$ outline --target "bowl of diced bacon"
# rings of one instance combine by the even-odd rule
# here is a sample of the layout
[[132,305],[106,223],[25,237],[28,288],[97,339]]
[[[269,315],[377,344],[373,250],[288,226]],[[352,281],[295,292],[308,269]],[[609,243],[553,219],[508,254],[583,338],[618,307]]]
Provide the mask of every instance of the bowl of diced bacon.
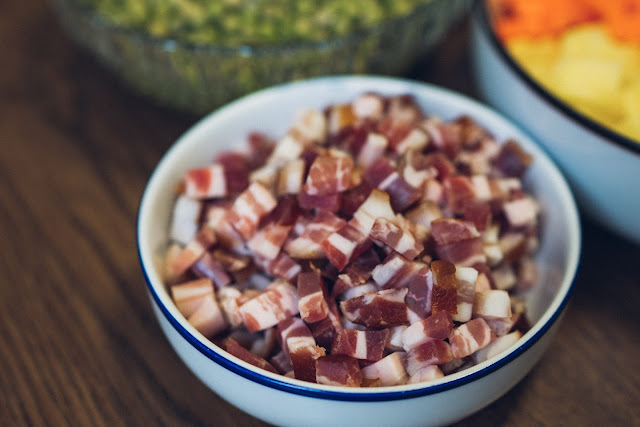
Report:
[[580,224],[573,196],[562,174],[533,140],[496,112],[462,95],[421,82],[376,76],[339,76],[300,81],[277,86],[246,96],[206,116],[176,142],[157,165],[141,198],[137,232],[139,255],[154,312],[172,347],[191,371],[219,396],[251,415],[276,425],[442,425],[467,417],[502,396],[528,373],[552,341],[571,292],[581,249]]

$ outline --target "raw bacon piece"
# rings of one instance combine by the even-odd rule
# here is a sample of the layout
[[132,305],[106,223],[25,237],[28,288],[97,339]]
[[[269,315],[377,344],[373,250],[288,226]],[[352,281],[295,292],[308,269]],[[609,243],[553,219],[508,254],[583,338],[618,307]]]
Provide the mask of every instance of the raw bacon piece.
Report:
[[382,359],[363,368],[361,371],[365,380],[380,380],[380,386],[391,386],[405,383],[407,375],[404,366],[404,352],[398,351],[388,355]]
[[226,271],[223,265],[214,258],[211,253],[205,252],[191,267],[191,271],[198,277],[204,277],[212,280],[218,289],[231,283],[232,279]]
[[384,135],[374,132],[368,134],[362,147],[359,152],[355,163],[366,170],[379,159],[383,157],[388,145],[388,140]]
[[309,327],[318,345],[326,348],[330,348],[336,334],[340,332],[343,328],[341,322],[341,316],[336,303],[334,299],[327,299],[328,313],[325,318],[318,322],[310,323]]
[[291,362],[291,358],[282,350],[281,350],[269,359],[269,362],[280,374],[285,375],[288,373],[293,371],[293,367]]
[[471,266],[477,263],[485,263],[486,259],[483,242],[480,234],[473,223],[452,218],[443,218],[435,220],[431,224],[431,231],[436,245],[435,250],[439,258],[446,260],[460,266]]
[[424,319],[431,314],[432,308],[433,276],[428,266],[425,266],[418,271],[418,273],[413,276],[408,285],[408,292],[405,298],[405,301],[410,310],[414,312],[420,319]]
[[207,295],[213,295],[214,291],[212,281],[206,278],[202,278],[171,286],[170,289],[172,297],[178,309],[184,317],[188,317],[195,312],[202,303]]
[[304,186],[304,190],[308,195],[315,196],[329,195],[341,192],[347,190],[351,184],[351,173],[353,169],[353,160],[348,156],[318,156],[311,165]]
[[352,103],[352,112],[360,119],[370,119],[377,120],[381,118],[384,112],[384,101],[381,96],[373,93],[366,93],[356,98]]
[[494,167],[498,169],[504,176],[511,177],[521,177],[532,162],[532,156],[524,151],[516,141],[512,140],[509,140],[501,146],[501,149],[494,162]]
[[380,263],[380,259],[374,250],[371,248],[358,257],[344,269],[343,273],[339,275],[334,283],[331,293],[333,297],[339,297],[342,295],[348,290],[357,286],[362,285],[370,279],[372,270]]
[[335,336],[331,349],[331,354],[349,356],[360,360],[371,361],[379,361],[383,356],[389,334],[388,329],[378,330],[368,330],[364,331],[351,329],[344,329]]
[[321,111],[314,109],[306,109],[299,112],[293,125],[292,130],[303,139],[309,142],[318,144],[323,142],[326,138],[327,130],[327,121],[325,116]]
[[285,251],[291,256],[298,259],[319,259],[325,257],[322,247],[322,243],[329,235],[338,230],[346,224],[345,220],[330,212],[320,210],[312,220],[305,225],[304,229],[300,235],[294,239],[286,243],[285,247]]
[[338,230],[329,235],[323,242],[321,246],[323,251],[329,260],[338,270],[342,270],[351,260],[357,257],[368,249],[372,245],[372,241],[364,234],[350,224],[346,224]]
[[392,253],[380,264],[373,269],[371,277],[383,289],[406,287],[413,279],[425,266],[422,262],[408,260],[398,253]]
[[184,246],[193,239],[198,229],[198,221],[200,217],[202,209],[202,203],[198,200],[193,199],[183,195],[178,195],[175,202],[172,215],[169,235],[170,239]]
[[194,312],[189,315],[187,319],[190,324],[203,335],[210,339],[227,328],[227,323],[213,293],[211,293],[204,296],[200,304]]
[[424,130],[419,127],[414,127],[408,131],[408,133],[402,139],[393,145],[393,148],[396,153],[401,155],[405,153],[410,150],[418,150],[416,151],[424,150],[428,145],[430,141],[428,134]]
[[441,218],[431,222],[432,234],[437,245],[441,246],[469,239],[480,237],[480,234],[473,223],[452,218]]
[[454,358],[451,346],[446,341],[440,340],[431,340],[417,346],[407,353],[405,359],[405,364],[408,375],[411,376],[415,375],[419,370],[427,366],[444,364],[450,361]]
[[281,321],[287,318],[298,314],[298,301],[296,288],[288,282],[284,280],[277,280],[270,285],[265,291],[243,304],[240,308],[244,323],[247,328],[250,332],[256,332],[276,325]]
[[431,229],[431,223],[435,220],[443,217],[443,213],[438,204],[432,201],[427,200],[422,202],[421,202],[415,207],[404,214],[407,220],[414,224],[414,226],[419,226],[426,230],[427,234]]
[[315,382],[316,380],[316,362],[318,358],[326,355],[326,351],[324,347],[315,346],[306,346],[297,348],[290,352],[290,357],[295,379],[304,380],[302,381]]
[[447,261],[437,260],[431,263],[431,269],[433,281],[432,300],[432,313],[436,314],[441,311],[445,311],[452,315],[457,314],[457,282],[455,274],[456,268],[453,264]]
[[293,194],[298,194],[301,190],[303,186],[305,170],[306,168],[305,163],[303,159],[294,159],[285,164],[279,171],[277,184],[276,187],[276,194],[279,196]]
[[247,242],[247,246],[256,254],[268,260],[272,260],[277,257],[291,230],[292,226],[286,226],[274,223],[270,223],[258,230]]
[[405,155],[403,159],[404,161],[400,168],[403,178],[412,186],[420,189],[427,180],[435,178],[438,174],[437,170],[431,163],[429,157],[411,149]]
[[390,221],[384,218],[377,218],[374,223],[369,235],[374,241],[385,244],[409,260],[413,259],[425,249],[420,242],[416,241],[415,237],[408,230],[404,230],[394,224]]
[[173,283],[183,274],[209,249],[217,242],[216,236],[212,228],[204,225],[196,234],[192,240],[173,257],[168,260],[169,264],[165,266],[166,279],[169,283]]
[[247,156],[247,165],[250,170],[258,169],[259,167],[263,166],[274,150],[275,144],[268,136],[260,132],[249,132],[247,139],[248,152],[251,154]]
[[306,209],[314,209],[320,211],[336,212],[340,209],[341,203],[341,193],[328,194],[324,195],[309,195],[303,188],[298,195],[298,202],[301,208]]
[[440,368],[436,365],[428,365],[419,369],[407,380],[407,384],[413,384],[425,382],[443,378],[444,374]]
[[320,273],[312,271],[310,272],[303,272],[299,274],[297,280],[298,306],[301,317],[305,322],[311,323],[320,321],[328,315],[328,306],[325,297],[325,285],[322,280]]
[[301,266],[285,253],[281,252],[272,260],[268,260],[254,255],[254,261],[268,274],[273,277],[284,279],[288,281],[294,281],[301,270]]
[[328,107],[328,128],[330,135],[336,135],[345,128],[354,124],[356,120],[355,112],[350,104],[338,104]]
[[452,316],[454,321],[461,322],[466,322],[470,320],[472,316],[475,294],[476,296],[476,282],[478,275],[478,270],[471,267],[457,267],[455,273],[457,293],[457,313]]
[[186,196],[195,199],[219,198],[227,195],[227,184],[223,167],[220,163],[215,163],[206,167],[190,169],[184,174],[185,187],[185,192]]
[[205,224],[214,229],[218,240],[218,246],[228,249],[236,253],[242,254],[248,252],[244,244],[244,241],[242,237],[235,229],[229,221],[229,214],[231,205],[227,206],[217,204],[206,207],[204,215]]
[[364,295],[340,302],[340,308],[344,318],[354,323],[363,325],[372,328],[383,328],[405,324],[409,324],[409,310],[404,300],[407,293],[406,288],[384,290],[371,294]]
[[380,158],[367,169],[364,174],[364,178],[370,185],[386,192],[389,194],[391,205],[395,212],[402,212],[421,197],[421,192],[416,188],[407,183],[403,177],[399,174],[389,160],[385,158]]
[[523,335],[518,331],[515,331],[506,335],[500,336],[483,348],[473,353],[472,358],[476,364],[481,363],[494,357],[513,346]]
[[449,337],[453,329],[453,320],[450,314],[445,311],[441,311],[418,322],[415,322],[404,331],[402,337],[402,343],[405,351],[409,351],[420,345],[433,340],[443,340]]
[[273,373],[277,374],[279,373],[269,362],[262,358],[255,355],[245,348],[241,346],[238,342],[231,338],[227,338],[225,341],[225,350],[231,354],[248,363]]
[[487,346],[495,338],[495,334],[483,318],[476,318],[455,328],[449,340],[454,358],[462,358],[470,355],[478,350]]
[[342,200],[339,212],[344,218],[351,218],[369,196],[373,189],[366,181],[362,181],[361,183],[350,189],[342,193]]
[[239,326],[244,322],[240,310],[240,306],[248,299],[238,289],[232,286],[225,286],[218,290],[218,294],[219,304],[228,323],[233,327]]
[[287,356],[291,352],[303,347],[312,347],[316,345],[316,342],[305,322],[300,317],[290,317],[277,324],[277,338]]
[[277,203],[271,192],[262,185],[258,183],[254,182],[236,198],[230,210],[228,219],[231,224],[242,236],[246,240],[250,239],[256,230],[261,218],[270,212],[276,207]]
[[227,151],[219,154],[216,158],[216,162],[222,165],[223,170],[226,183],[226,191],[227,195],[237,194],[243,191],[249,184],[249,163],[246,155],[238,152]]
[[508,292],[504,290],[493,289],[491,290],[476,293],[473,308],[473,315],[476,317],[480,317],[488,319],[507,319],[512,316],[511,307],[511,301]]
[[359,230],[365,235],[369,235],[374,223],[377,218],[383,218],[392,221],[395,219],[395,214],[391,206],[389,195],[383,191],[375,189],[373,189],[363,203],[359,207],[354,214],[350,224]]
[[360,387],[362,383],[363,377],[357,359],[346,356],[336,355],[327,355],[319,357],[316,361],[316,382],[320,384],[353,387]]
[[502,210],[510,226],[514,228],[531,227],[536,225],[539,208],[538,204],[530,197],[524,197],[506,202],[502,205]]

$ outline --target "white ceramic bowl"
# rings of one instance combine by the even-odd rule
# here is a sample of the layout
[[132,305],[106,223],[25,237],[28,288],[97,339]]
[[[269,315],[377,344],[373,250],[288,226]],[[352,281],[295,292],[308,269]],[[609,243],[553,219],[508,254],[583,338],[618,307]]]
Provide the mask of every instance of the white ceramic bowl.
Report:
[[640,243],[640,226],[637,218],[640,213],[640,143],[631,140],[597,123],[581,114],[540,86],[506,51],[491,29],[483,1],[478,1],[475,6],[472,15],[471,36],[473,72],[480,93],[484,100],[511,119],[534,137],[558,164],[569,181],[581,211],[624,238]]
[[[579,219],[572,195],[563,177],[549,159],[526,135],[493,111],[460,95],[421,83],[388,78],[344,76],[303,81],[270,88],[241,99],[207,116],[176,142],[163,158],[152,175],[141,201],[138,222],[138,243],[140,260],[147,282],[152,304],[160,324],[174,349],[193,373],[219,395],[237,407],[265,421],[279,425],[422,425],[442,425],[465,417],[496,400],[525,376],[550,344],[571,291],[578,263],[581,243]],[[336,102],[349,101],[367,90],[387,94],[414,94],[426,112],[446,119],[469,113],[501,141],[512,136],[535,158],[534,162],[525,179],[525,185],[539,200],[543,209],[541,245],[537,258],[541,269],[540,284],[526,301],[533,326],[514,347],[493,359],[461,372],[427,384],[357,389],[313,384],[268,373],[231,356],[198,333],[176,309],[161,279],[161,253],[165,247],[175,185],[187,168],[201,165],[213,156],[216,151],[244,143],[246,134],[252,130],[260,130],[275,136],[284,134],[298,110],[304,107],[323,107]]]

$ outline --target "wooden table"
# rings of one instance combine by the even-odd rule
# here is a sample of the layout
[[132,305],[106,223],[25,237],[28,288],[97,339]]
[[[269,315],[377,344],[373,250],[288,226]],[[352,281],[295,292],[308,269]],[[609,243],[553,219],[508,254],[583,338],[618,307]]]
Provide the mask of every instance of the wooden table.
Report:
[[[198,118],[159,107],[130,93],[120,82],[70,42],[55,21],[44,0],[0,1],[0,234],[0,425],[264,425],[219,399],[187,370],[165,340],[151,310],[136,254],[135,227],[138,202],[150,172],[167,147]],[[622,240],[585,220],[583,258],[573,298],[551,348],[529,375],[507,395],[459,425],[640,425],[640,248]],[[473,95],[467,53],[465,24],[457,28],[430,60],[411,75]]]

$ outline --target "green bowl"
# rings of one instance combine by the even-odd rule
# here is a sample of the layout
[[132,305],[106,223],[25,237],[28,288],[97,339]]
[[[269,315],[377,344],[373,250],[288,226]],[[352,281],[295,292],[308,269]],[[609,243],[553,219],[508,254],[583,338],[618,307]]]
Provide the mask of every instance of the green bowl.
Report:
[[383,20],[376,25],[345,35],[322,41],[286,41],[249,45],[226,46],[221,44],[202,44],[171,38],[157,38],[144,31],[120,25],[75,0],[50,0],[63,27],[74,41],[91,52],[108,68],[114,71],[128,86],[159,104],[198,114],[204,114],[238,97],[275,84],[317,76],[343,74],[367,74],[400,75],[407,71],[434,48],[447,32],[470,8],[471,0],[433,0],[420,4],[407,14]]

